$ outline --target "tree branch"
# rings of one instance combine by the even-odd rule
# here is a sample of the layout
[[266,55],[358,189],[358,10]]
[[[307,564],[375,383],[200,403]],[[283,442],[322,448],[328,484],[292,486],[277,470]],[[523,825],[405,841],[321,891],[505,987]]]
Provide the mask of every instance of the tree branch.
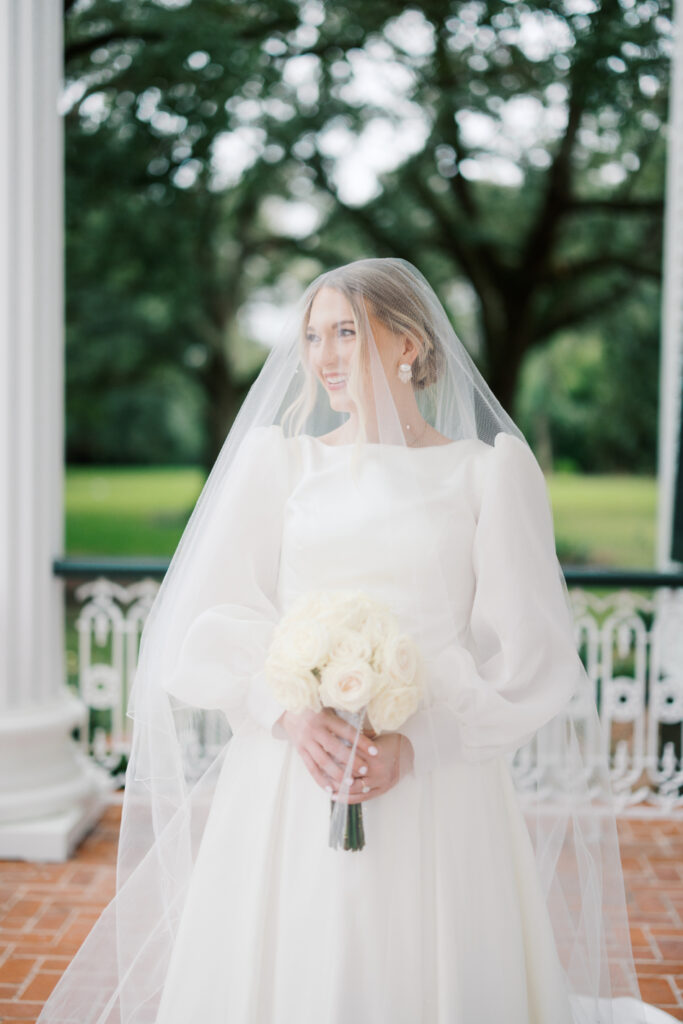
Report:
[[565,210],[570,213],[578,213],[599,210],[617,211],[636,214],[643,213],[651,213],[664,214],[664,203],[662,199],[643,200],[623,198],[586,198],[572,197],[565,202]]
[[161,41],[164,37],[160,32],[148,31],[129,31],[122,29],[113,29],[106,32],[65,43],[64,50],[64,62],[65,66],[77,58],[88,54],[100,47],[106,46],[112,43],[128,41],[155,42]]
[[345,203],[338,195],[328,180],[322,164],[321,155],[317,152],[307,159],[307,164],[316,171],[316,179],[321,186],[332,198],[337,207],[348,215],[366,234],[373,244],[379,243],[388,251],[407,260],[413,260],[414,256],[409,247],[404,245],[399,236],[395,237],[374,221],[370,215],[369,204],[362,207],[352,207]]
[[[452,192],[460,203],[467,216],[475,220],[479,213],[476,202],[468,181],[460,174],[459,163],[467,157],[453,109],[449,103],[441,103],[434,126],[434,135],[438,131],[445,143],[452,145],[455,155],[457,173],[449,180]],[[441,93],[447,95],[454,79],[449,62],[449,53],[446,41],[450,34],[443,20],[436,26],[435,65],[435,84]]]
[[465,239],[465,234],[453,220],[449,211],[443,208],[436,195],[425,182],[420,173],[420,168],[416,165],[412,167],[405,167],[406,177],[424,205],[430,210],[435,220],[436,230],[444,248],[449,252],[451,256],[455,255],[463,270],[468,276],[483,303],[487,302],[493,289],[495,276],[498,268],[489,252],[482,246],[476,243],[469,245]]
[[553,310],[554,315],[547,318],[539,317],[538,328],[531,342],[531,346],[536,346],[558,331],[577,324],[589,319],[594,315],[603,311],[633,291],[633,282],[630,278],[624,280],[618,285],[613,288],[609,294],[597,296],[581,305],[574,302],[570,307],[561,309],[556,305]]
[[661,281],[661,268],[638,263],[637,261],[626,258],[617,254],[602,254],[579,261],[555,265],[537,279],[541,284],[554,283],[561,283],[598,270],[615,268],[625,270],[637,276],[649,277],[657,281]]
[[551,251],[561,215],[565,208],[570,191],[571,181],[571,156],[583,111],[583,94],[574,89],[569,98],[567,123],[565,131],[548,173],[544,197],[540,204],[534,226],[530,231],[524,248],[523,265],[528,279],[540,273]]

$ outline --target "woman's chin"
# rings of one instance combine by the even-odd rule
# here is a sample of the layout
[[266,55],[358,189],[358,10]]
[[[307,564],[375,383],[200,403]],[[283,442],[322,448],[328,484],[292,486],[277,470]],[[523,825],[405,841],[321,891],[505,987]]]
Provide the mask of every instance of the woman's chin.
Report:
[[348,397],[348,396],[333,392],[328,391],[328,398],[330,405],[334,410],[343,411],[348,411],[352,408],[352,403]]

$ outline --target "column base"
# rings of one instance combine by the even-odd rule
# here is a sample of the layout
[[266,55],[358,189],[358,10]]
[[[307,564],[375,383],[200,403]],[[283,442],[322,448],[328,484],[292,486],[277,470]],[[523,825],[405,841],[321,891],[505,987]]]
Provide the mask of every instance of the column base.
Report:
[[35,862],[63,862],[72,857],[79,844],[98,823],[108,805],[108,790],[103,789],[100,794],[95,794],[85,803],[55,815],[34,820],[11,823],[0,825],[0,860],[23,860]]
[[75,726],[84,724],[88,709],[67,690],[57,703],[7,712],[0,719],[0,860],[62,861],[68,859],[84,836],[94,827],[107,806],[109,795],[116,784],[109,774],[93,762],[77,745],[70,734]]

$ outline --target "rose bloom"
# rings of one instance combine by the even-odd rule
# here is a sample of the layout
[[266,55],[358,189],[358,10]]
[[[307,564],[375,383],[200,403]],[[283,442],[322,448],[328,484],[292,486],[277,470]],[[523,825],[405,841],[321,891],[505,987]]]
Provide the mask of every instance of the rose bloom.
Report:
[[359,628],[362,633],[369,641],[373,647],[380,645],[392,631],[396,631],[396,623],[388,620],[379,612],[374,612],[367,615]]
[[305,669],[301,670],[292,669],[289,665],[278,662],[276,658],[270,657],[265,662],[266,677],[276,699],[287,709],[296,713],[310,708],[316,711],[321,710],[320,692],[316,676],[310,671]]
[[333,633],[329,648],[329,662],[351,662],[362,661],[369,662],[373,652],[372,645],[363,633],[354,630],[344,629]]
[[382,648],[382,658],[383,670],[400,683],[406,684],[410,682],[416,674],[418,666],[418,654],[413,638],[407,634],[393,634],[388,637]]
[[331,662],[322,669],[321,676],[320,696],[325,705],[352,712],[360,711],[378,691],[379,677],[368,664],[363,662]]
[[419,687],[414,683],[406,685],[389,685],[383,688],[368,704],[367,715],[373,729],[378,732],[389,732],[397,730],[417,709],[419,704]]
[[280,662],[288,665],[295,669],[313,669],[326,659],[330,641],[329,631],[326,625],[318,619],[290,619],[286,616],[278,626],[274,634],[271,650]]
[[362,630],[367,619],[376,613],[376,602],[363,591],[340,592],[333,606],[333,616],[340,627],[358,631]]

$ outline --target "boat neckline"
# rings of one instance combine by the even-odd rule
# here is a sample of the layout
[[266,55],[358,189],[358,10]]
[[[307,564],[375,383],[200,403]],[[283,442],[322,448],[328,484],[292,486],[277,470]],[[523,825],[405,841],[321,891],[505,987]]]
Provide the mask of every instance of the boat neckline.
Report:
[[[383,442],[372,442],[367,444],[366,448],[386,449],[393,448],[401,450],[421,451],[437,449],[447,449],[472,439],[465,438],[447,442],[443,444],[417,446],[402,445]],[[348,449],[354,447],[355,442],[349,442],[342,444],[330,444],[313,435],[305,434],[300,436],[306,437],[317,443],[317,445],[326,449]]]

